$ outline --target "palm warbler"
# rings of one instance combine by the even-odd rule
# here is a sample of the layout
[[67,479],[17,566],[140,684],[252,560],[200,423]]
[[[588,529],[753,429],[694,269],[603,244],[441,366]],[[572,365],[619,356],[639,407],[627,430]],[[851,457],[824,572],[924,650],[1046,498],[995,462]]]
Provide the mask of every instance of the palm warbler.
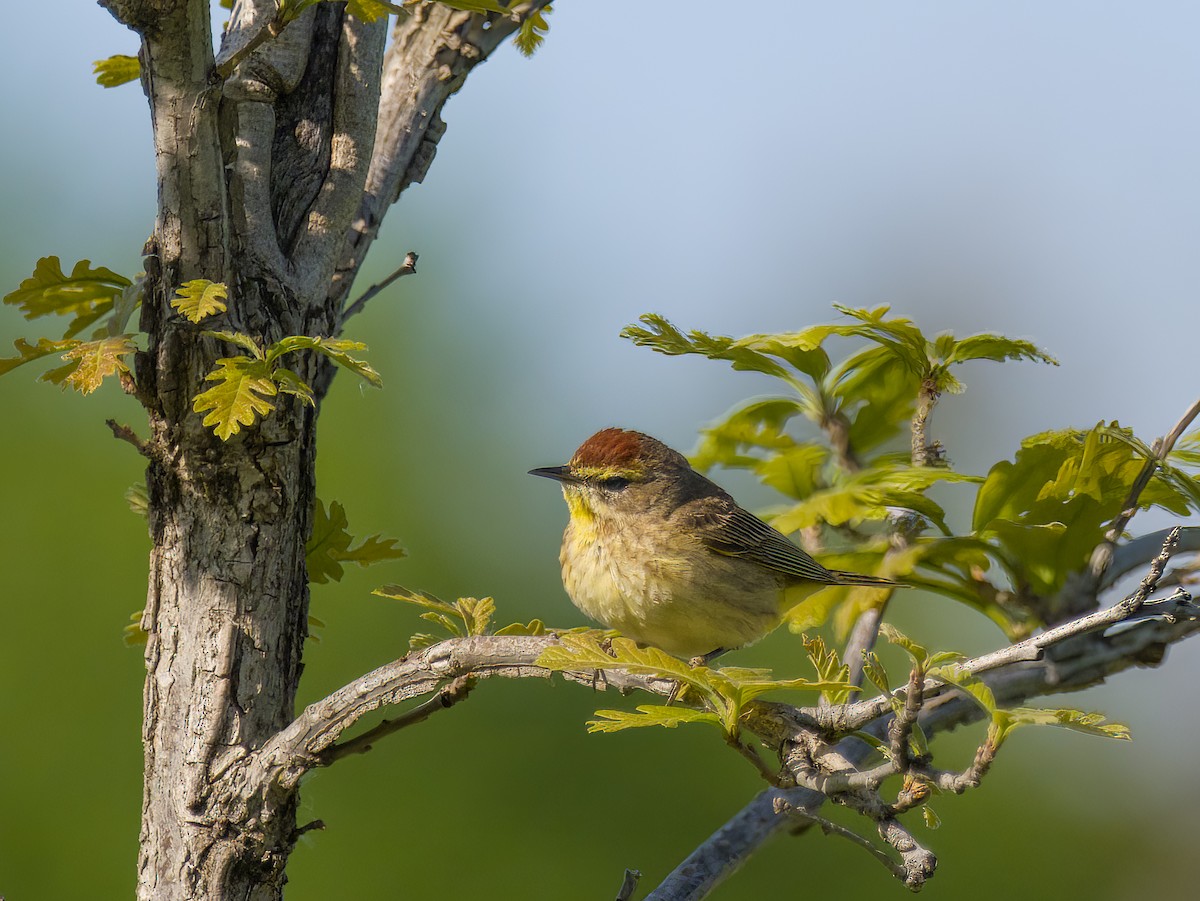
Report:
[[565,466],[534,469],[529,473],[560,481],[570,515],[560,554],[563,582],[572,602],[589,617],[632,638],[685,658],[712,656],[757,641],[779,625],[784,611],[825,585],[895,586],[893,582],[878,577],[826,569],[780,533],[738,505],[728,493],[694,470],[683,456],[650,436],[609,427],[585,441]]

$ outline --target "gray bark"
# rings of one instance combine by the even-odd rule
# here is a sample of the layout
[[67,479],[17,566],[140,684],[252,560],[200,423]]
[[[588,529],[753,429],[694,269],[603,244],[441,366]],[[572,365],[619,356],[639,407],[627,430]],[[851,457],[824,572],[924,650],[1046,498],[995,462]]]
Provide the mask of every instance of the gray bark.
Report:
[[[147,253],[142,325],[149,343],[135,365],[136,392],[149,414],[148,485],[152,549],[144,627],[148,633],[143,733],[145,765],[137,896],[143,899],[277,899],[282,895],[287,859],[296,838],[297,785],[248,781],[245,761],[292,722],[307,628],[308,594],[305,553],[313,506],[317,411],[333,375],[328,365],[310,359],[293,367],[318,393],[316,409],[281,395],[271,416],[226,442],[217,440],[191,407],[206,374],[228,350],[174,313],[169,304],[181,282],[204,277],[230,286],[226,327],[271,342],[290,334],[337,335],[351,283],[387,209],[405,185],[421,178],[442,130],[440,108],[473,68],[518,26],[518,19],[465,14],[438,6],[418,8],[395,26],[395,46],[384,61],[385,22],[363,23],[345,13],[343,4],[318,4],[280,31],[273,0],[243,0],[235,6],[220,54],[211,48],[210,0],[102,0],[102,5],[141,36],[142,84],[149,100],[157,162],[158,215]],[[544,4],[523,3],[518,14]]]

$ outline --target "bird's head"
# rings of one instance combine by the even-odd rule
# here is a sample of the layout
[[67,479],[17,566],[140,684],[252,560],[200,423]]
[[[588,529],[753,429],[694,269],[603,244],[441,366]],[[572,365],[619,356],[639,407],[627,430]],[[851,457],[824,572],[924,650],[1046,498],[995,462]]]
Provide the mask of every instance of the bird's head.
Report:
[[531,470],[530,474],[554,479],[560,482],[573,519],[585,522],[608,516],[635,515],[674,505],[681,489],[698,477],[683,456],[656,439],[642,433],[607,427],[588,438],[565,465]]

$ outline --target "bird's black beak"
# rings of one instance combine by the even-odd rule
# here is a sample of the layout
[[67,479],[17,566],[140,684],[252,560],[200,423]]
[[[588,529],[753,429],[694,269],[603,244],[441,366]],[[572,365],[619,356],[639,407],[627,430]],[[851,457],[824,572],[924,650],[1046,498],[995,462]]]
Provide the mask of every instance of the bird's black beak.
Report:
[[571,473],[569,467],[565,466],[547,467],[530,470],[528,474],[548,478],[562,482],[574,483],[580,480]]

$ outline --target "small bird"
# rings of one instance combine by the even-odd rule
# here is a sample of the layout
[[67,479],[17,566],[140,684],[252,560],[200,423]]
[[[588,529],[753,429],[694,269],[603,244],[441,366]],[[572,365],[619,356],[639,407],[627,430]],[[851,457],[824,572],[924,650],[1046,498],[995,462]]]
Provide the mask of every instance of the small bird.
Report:
[[878,577],[826,569],[776,530],[738,505],[730,495],[692,468],[684,456],[646,434],[609,427],[586,439],[566,465],[530,470],[530,474],[560,481],[570,515],[559,556],[565,588],[575,606],[593,619],[637,641],[653,645],[681,657],[708,659],[761,639],[779,625],[785,611],[823,585],[893,586],[897,583]]

